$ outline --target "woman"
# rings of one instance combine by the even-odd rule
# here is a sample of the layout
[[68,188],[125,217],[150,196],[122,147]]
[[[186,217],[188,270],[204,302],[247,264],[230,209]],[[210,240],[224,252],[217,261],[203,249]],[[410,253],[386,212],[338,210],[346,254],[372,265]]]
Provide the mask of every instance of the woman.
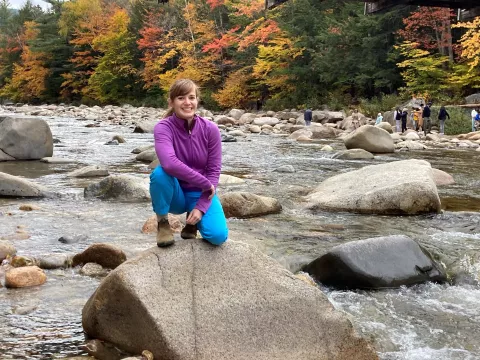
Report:
[[376,125],[380,124],[383,120],[383,117],[381,113],[378,113],[376,120],[376,124],[375,122]]
[[180,234],[183,239],[195,238],[198,230],[204,239],[215,245],[219,245],[226,241],[228,236],[228,230],[222,206],[215,192],[218,184],[221,168],[221,138],[219,130],[215,124],[195,114],[199,99],[199,90],[195,83],[187,78],[176,81],[170,89],[168,100],[169,108],[164,119],[157,124],[154,129],[155,148],[160,164],[150,175],[150,190],[153,208],[158,220],[157,245],[162,247],[174,244],[174,237],[168,222],[168,213],[180,214],[187,212],[186,225]]
[[440,109],[438,117],[440,125],[440,135],[444,135],[444,127],[445,121],[447,118],[450,119],[450,116],[445,107],[446,106],[442,106]]

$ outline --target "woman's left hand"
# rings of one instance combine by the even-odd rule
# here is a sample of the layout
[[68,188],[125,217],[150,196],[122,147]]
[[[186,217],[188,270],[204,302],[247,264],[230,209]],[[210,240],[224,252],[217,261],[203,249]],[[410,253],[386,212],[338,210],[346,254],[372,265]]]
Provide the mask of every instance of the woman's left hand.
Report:
[[186,223],[191,225],[195,225],[196,224],[202,219],[203,215],[203,214],[200,210],[196,209],[193,209],[190,213],[186,220]]

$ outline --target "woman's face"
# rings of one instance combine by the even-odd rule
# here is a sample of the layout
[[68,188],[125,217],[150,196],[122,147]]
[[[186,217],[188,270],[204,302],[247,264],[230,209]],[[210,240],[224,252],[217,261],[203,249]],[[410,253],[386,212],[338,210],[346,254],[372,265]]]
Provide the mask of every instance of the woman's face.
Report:
[[175,97],[173,101],[169,99],[169,104],[173,109],[177,117],[187,120],[192,120],[195,114],[196,109],[197,111],[198,101],[195,89],[192,89],[188,94]]

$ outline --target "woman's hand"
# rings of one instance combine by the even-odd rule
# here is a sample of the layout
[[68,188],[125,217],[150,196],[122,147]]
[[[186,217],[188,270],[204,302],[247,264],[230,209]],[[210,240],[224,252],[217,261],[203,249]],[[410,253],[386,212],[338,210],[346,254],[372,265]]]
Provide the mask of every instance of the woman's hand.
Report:
[[208,198],[208,200],[212,200],[212,199],[214,196],[216,191],[214,186],[213,184],[209,190],[207,190],[211,193],[210,194]]
[[196,209],[193,209],[190,213],[186,220],[186,223],[191,225],[195,225],[196,224],[202,219],[203,215],[203,214],[200,210]]

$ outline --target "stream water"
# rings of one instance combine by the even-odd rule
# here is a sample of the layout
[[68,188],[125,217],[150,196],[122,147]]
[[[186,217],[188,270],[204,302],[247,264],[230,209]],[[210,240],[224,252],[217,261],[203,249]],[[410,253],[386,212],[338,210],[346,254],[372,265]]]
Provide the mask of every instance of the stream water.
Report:
[[[303,265],[323,254],[332,247],[349,241],[384,235],[405,234],[417,240],[446,264],[458,263],[470,280],[451,285],[431,283],[405,288],[376,291],[338,291],[322,288],[336,307],[346,312],[359,332],[373,341],[382,360],[463,360],[480,359],[480,193],[480,154],[472,149],[460,150],[436,149],[379,156],[369,161],[331,160],[331,155],[319,150],[326,143],[338,149],[345,148],[338,140],[302,144],[276,136],[251,135],[238,143],[223,143],[223,173],[243,177],[247,184],[231,186],[219,191],[245,191],[278,198],[284,207],[282,213],[258,218],[229,220],[231,238],[253,244],[291,270],[296,272]],[[126,173],[142,177],[148,177],[146,165],[135,161],[132,148],[153,143],[152,135],[132,133],[133,128],[106,123],[96,128],[86,128],[87,121],[65,118],[45,118],[59,144],[55,145],[54,156],[75,161],[68,164],[47,164],[36,161],[22,162],[0,162],[0,171],[29,178],[54,190],[60,196],[41,200],[0,198],[0,237],[14,234],[18,226],[23,226],[31,236],[28,240],[13,240],[19,254],[30,256],[54,253],[78,253],[94,242],[107,242],[121,247],[130,257],[154,245],[154,236],[142,234],[139,229],[152,213],[150,203],[123,203],[84,199],[83,190],[86,185],[99,179],[78,179],[67,177],[67,173],[85,165],[102,164],[108,166],[112,174]],[[38,287],[19,289],[0,288],[0,359],[49,359],[84,354],[80,311],[101,280],[80,275],[77,269],[47,270],[48,283]],[[301,197],[327,177],[371,164],[377,164],[411,158],[425,159],[435,167],[454,175],[457,184],[439,188],[444,210],[441,214],[403,217],[320,212],[315,213],[305,210]],[[74,244],[61,244],[58,239],[65,236],[84,235],[86,239]],[[126,143],[115,146],[103,145],[116,134],[125,137]],[[42,210],[28,212],[20,211],[19,206],[26,203],[38,205]],[[282,165],[294,165],[295,173],[283,173],[272,171]],[[367,187],[372,185],[360,180],[358,186]]]

